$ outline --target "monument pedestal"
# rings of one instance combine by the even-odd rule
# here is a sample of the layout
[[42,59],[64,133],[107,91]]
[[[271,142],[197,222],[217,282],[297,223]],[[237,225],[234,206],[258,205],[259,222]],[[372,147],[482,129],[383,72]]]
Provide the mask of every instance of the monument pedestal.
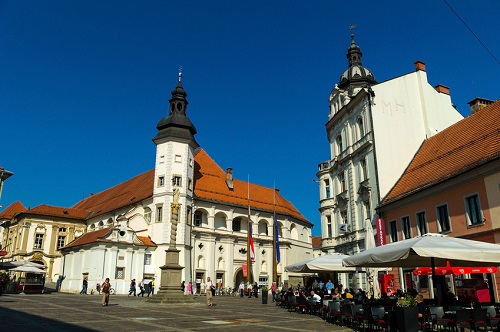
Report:
[[146,300],[148,302],[166,304],[198,304],[191,295],[184,295],[181,286],[181,272],[184,267],[183,267],[178,264],[179,260],[179,253],[180,251],[174,248],[170,248],[166,250],[166,261],[165,265],[160,267],[161,271],[161,283],[158,292]]

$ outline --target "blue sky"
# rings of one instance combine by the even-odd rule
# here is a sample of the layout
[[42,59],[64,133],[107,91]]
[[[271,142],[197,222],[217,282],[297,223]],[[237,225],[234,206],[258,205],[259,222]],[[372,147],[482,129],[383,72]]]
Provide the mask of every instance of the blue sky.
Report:
[[314,225],[313,234],[320,235],[318,186],[314,181],[318,163],[330,158],[325,126],[327,119],[329,93],[347,66],[346,52],[350,42],[349,24],[356,24],[355,39],[363,53],[363,65],[372,70],[377,80],[382,81],[413,71],[416,59],[426,62],[428,79],[431,85],[443,84],[450,87],[452,101],[465,117],[470,113],[467,102],[476,97],[498,100],[500,69],[500,30],[497,25],[500,4],[497,0],[471,1],[446,0],[480,40],[480,42],[443,1],[368,1],[344,2],[325,0],[312,1],[93,1],[89,0],[17,1],[0,0],[0,106],[2,137],[0,148],[0,165],[15,174],[6,181],[0,203],[5,207],[18,199],[28,208],[43,204],[68,207],[92,193],[97,193],[154,167],[156,123],[168,113],[168,98],[176,83],[178,67],[183,66],[183,84],[188,94],[188,115],[198,130],[197,141],[223,169],[233,167],[234,177],[271,187],[275,185]]

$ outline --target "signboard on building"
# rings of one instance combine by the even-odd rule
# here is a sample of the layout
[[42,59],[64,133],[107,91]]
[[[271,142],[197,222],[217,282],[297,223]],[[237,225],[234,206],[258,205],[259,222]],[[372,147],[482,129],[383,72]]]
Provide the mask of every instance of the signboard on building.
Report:
[[386,236],[385,223],[383,219],[384,218],[376,218],[377,239],[377,244],[378,246],[385,245],[386,243]]

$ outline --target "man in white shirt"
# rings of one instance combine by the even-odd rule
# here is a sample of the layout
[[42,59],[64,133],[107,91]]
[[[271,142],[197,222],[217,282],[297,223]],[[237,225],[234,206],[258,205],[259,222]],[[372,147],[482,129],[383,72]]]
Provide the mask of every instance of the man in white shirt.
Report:
[[311,298],[312,298],[314,303],[320,303],[321,301],[321,297],[313,291],[311,291]]
[[213,306],[212,299],[212,290],[213,282],[212,282],[210,277],[207,277],[207,281],[205,285],[205,291],[207,298],[207,305],[209,306]]

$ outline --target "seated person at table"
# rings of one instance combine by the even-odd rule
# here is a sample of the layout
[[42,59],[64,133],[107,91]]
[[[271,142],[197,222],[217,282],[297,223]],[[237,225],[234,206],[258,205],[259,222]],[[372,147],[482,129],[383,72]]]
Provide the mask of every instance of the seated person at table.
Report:
[[424,298],[421,294],[418,294],[416,297],[418,312],[418,317],[419,319],[424,317],[426,314],[428,309],[427,305],[423,302]]
[[310,296],[311,294],[311,299],[312,299],[314,303],[320,303],[322,299],[321,298],[321,297],[312,290],[311,289]]

